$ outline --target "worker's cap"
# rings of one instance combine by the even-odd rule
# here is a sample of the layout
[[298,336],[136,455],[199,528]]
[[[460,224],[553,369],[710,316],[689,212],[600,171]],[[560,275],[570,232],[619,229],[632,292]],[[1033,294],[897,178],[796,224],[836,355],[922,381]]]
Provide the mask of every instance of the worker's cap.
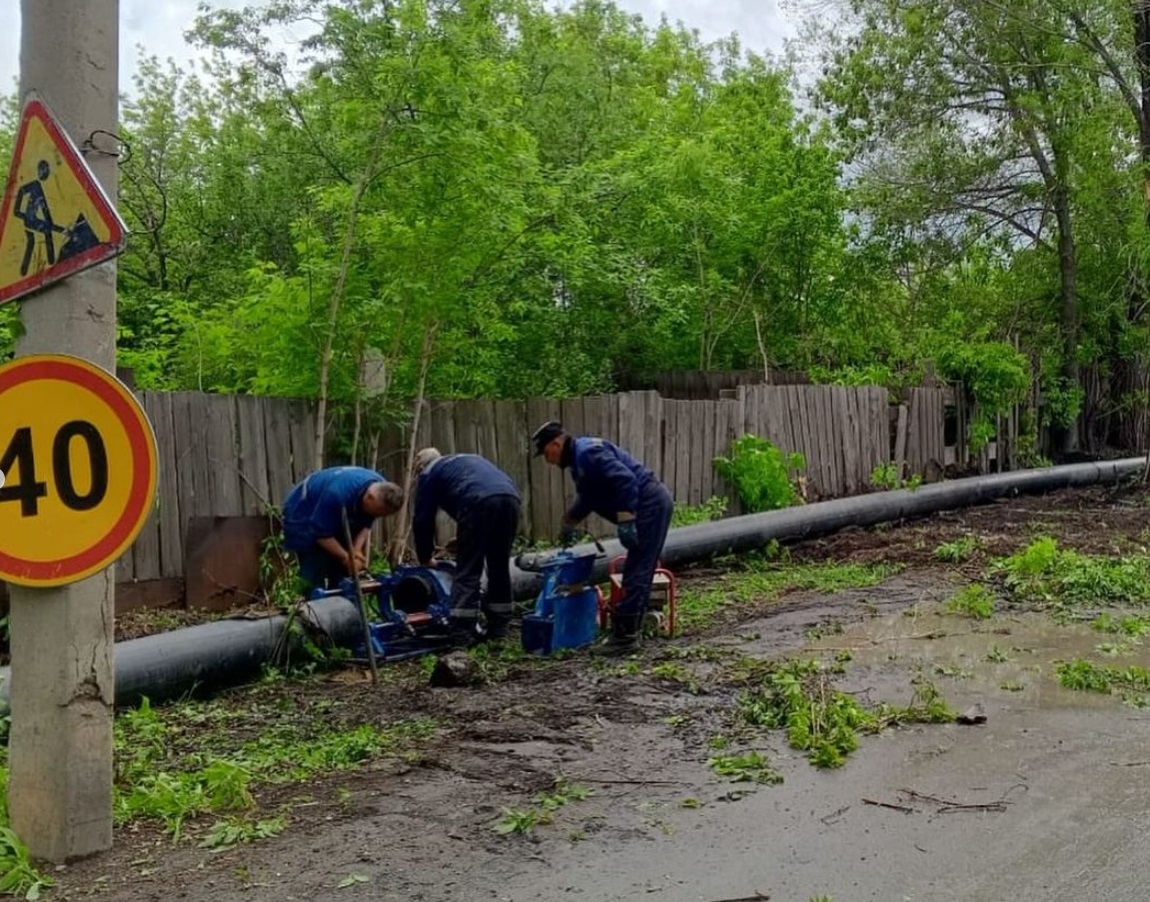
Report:
[[535,454],[539,455],[543,453],[544,448],[556,438],[564,434],[564,429],[560,422],[552,420],[545,423],[536,430],[531,439],[535,447]]

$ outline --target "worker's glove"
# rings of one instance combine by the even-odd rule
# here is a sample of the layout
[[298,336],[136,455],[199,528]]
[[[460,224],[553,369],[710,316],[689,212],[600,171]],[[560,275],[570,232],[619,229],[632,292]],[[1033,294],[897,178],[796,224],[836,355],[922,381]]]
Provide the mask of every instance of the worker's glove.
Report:
[[629,551],[635,551],[639,545],[637,523],[633,520],[621,522],[617,526],[617,533],[620,543]]
[[565,548],[570,547],[576,543],[580,534],[579,528],[572,526],[564,526],[561,531],[560,536],[560,544]]

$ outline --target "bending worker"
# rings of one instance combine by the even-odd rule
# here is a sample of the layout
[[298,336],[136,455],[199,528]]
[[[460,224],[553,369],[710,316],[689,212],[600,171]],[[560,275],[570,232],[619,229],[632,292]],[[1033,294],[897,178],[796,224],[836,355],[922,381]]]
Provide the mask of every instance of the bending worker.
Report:
[[[481,608],[486,621],[486,638],[496,640],[506,637],[512,614],[512,592],[510,570],[512,547],[518,528],[521,499],[514,483],[508,475],[483,457],[473,454],[454,454],[442,456],[436,448],[425,448],[418,452],[415,463],[417,479],[413,523],[413,537],[418,561],[425,566],[433,561],[436,512],[441,509],[457,522],[456,569],[452,589],[452,618],[460,639],[466,643],[480,638],[478,618]],[[481,596],[481,579],[486,566],[487,592]]]
[[[336,585],[344,576],[356,576],[366,565],[368,544],[371,528],[376,518],[393,514],[399,510],[404,500],[404,491],[375,470],[342,465],[313,472],[293,488],[285,501],[283,511],[284,546],[297,555],[302,578],[312,587],[325,588]],[[352,539],[350,548],[345,537],[345,517]]]
[[573,544],[578,534],[577,525],[593,512],[617,525],[618,539],[628,552],[623,572],[623,596],[612,615],[612,635],[594,654],[625,655],[637,646],[643,618],[647,608],[654,576],[671,521],[673,502],[669,492],[653,473],[624,450],[601,438],[570,436],[557,421],[549,421],[539,428],[532,437],[536,453],[544,456],[548,463],[570,470],[576,489],[576,497],[564,517],[561,537],[564,547]]

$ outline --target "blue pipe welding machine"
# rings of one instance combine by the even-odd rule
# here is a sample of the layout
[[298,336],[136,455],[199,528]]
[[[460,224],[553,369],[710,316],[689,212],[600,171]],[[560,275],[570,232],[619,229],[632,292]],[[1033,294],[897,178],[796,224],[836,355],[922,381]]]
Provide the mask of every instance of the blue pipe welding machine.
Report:
[[586,585],[598,555],[594,552],[579,554],[569,551],[562,551],[549,555],[520,555],[515,562],[521,570],[543,573],[543,582],[532,614],[524,615],[522,625],[522,647],[530,653],[547,655],[564,648],[577,648],[591,644],[597,637],[599,610],[602,596],[598,588]]
[[[451,596],[454,568],[451,562],[441,562],[434,567],[416,566],[401,566],[390,572],[378,574],[360,581],[359,589],[368,610],[360,613],[367,619],[374,655],[378,660],[390,662],[416,657],[447,647],[451,644]],[[316,590],[309,596],[309,600],[341,595],[358,607],[356,584],[349,576],[335,590]],[[352,655],[361,658],[368,656],[365,642],[361,637],[352,648]]]

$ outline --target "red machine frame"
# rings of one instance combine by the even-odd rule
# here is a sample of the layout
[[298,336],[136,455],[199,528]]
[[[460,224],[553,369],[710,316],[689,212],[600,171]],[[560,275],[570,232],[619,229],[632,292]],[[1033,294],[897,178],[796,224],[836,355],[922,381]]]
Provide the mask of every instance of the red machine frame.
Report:
[[[619,555],[608,562],[608,574],[610,589],[609,597],[605,597],[600,591],[600,606],[599,611],[600,627],[605,630],[609,628],[611,617],[615,607],[624,598],[621,582],[611,578],[619,574],[622,563],[626,561],[626,555]],[[665,633],[672,638],[676,632],[677,620],[676,582],[674,574],[659,563],[653,576],[666,576],[668,583],[666,607]]]

